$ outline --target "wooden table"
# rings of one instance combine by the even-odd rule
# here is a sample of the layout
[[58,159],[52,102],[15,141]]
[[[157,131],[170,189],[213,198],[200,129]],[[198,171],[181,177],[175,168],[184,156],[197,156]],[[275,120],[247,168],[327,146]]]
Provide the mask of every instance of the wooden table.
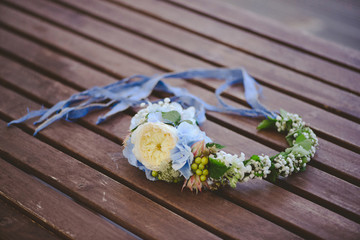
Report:
[[[229,6],[218,0],[175,0],[167,1],[145,0],[75,0],[48,1],[36,0],[1,0],[0,6],[0,239],[213,239],[218,238],[235,239],[360,239],[360,170],[359,166],[360,138],[360,53],[280,28],[246,11]],[[244,66],[263,86],[262,102],[271,109],[282,109],[300,114],[319,136],[320,148],[305,172],[271,183],[267,181],[253,181],[239,185],[236,189],[226,188],[217,192],[206,192],[196,195],[188,191],[181,192],[181,185],[149,182],[141,171],[129,165],[121,155],[123,138],[127,133],[132,111],[121,114],[100,125],[94,124],[101,111],[74,123],[60,121],[33,137],[34,126],[31,122],[7,128],[6,123],[25,114],[27,106],[32,110],[51,106],[77,92],[96,85],[104,85],[137,73],[149,75],[192,68],[235,67]],[[245,152],[246,156],[263,153],[271,155],[287,147],[283,136],[271,131],[257,131],[256,126],[261,120],[208,112],[208,121],[201,127],[213,140],[227,145],[226,151],[233,153]],[[171,85],[185,87],[210,103],[214,103],[213,91],[221,82],[213,80],[200,81],[196,80],[171,81]],[[241,87],[234,87],[224,94],[225,100],[235,106],[247,108]]]

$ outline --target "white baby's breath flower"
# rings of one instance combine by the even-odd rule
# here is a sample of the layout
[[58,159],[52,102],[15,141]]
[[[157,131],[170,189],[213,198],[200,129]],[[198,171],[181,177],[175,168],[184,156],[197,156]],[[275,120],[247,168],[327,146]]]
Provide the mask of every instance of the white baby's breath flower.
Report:
[[131,143],[134,144],[133,152],[137,160],[141,162],[147,169],[155,171],[159,171],[168,164],[171,160],[170,156],[170,152],[175,146],[178,140],[176,128],[160,122],[156,123],[150,123],[145,123],[141,125],[132,133],[131,138]]

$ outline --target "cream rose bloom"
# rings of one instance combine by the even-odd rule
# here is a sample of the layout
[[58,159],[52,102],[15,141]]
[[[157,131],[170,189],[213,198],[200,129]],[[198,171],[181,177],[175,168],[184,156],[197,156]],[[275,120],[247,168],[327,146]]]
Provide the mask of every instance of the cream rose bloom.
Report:
[[176,128],[160,122],[156,123],[149,122],[141,125],[132,133],[131,138],[131,143],[135,144],[132,151],[137,159],[148,169],[155,171],[160,171],[164,166],[171,161],[170,155],[170,151],[174,148],[178,140]]

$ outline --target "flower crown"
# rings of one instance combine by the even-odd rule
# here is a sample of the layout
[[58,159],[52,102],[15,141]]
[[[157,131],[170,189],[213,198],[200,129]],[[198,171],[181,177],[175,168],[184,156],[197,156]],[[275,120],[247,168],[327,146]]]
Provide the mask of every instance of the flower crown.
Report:
[[274,181],[279,176],[286,177],[295,172],[304,171],[307,164],[314,155],[318,144],[318,139],[314,133],[302,120],[297,114],[292,114],[282,110],[275,119],[269,118],[261,122],[257,129],[277,128],[277,132],[287,132],[286,139],[290,146],[283,152],[271,157],[264,155],[254,155],[246,160],[244,152],[239,155],[231,155],[221,150],[225,146],[213,142],[199,127],[195,119],[195,107],[190,107],[184,110],[181,105],[175,102],[170,102],[170,98],[166,98],[154,104],[150,103],[132,118],[130,128],[130,134],[125,138],[123,154],[128,160],[130,164],[144,171],[148,179],[153,181],[160,180],[172,183],[184,182],[183,188],[186,187],[197,192],[203,189],[215,190],[224,185],[235,187],[238,182],[245,182],[251,179],[263,179],[268,178]]
[[[306,165],[314,155],[318,144],[317,138],[313,131],[307,126],[297,114],[292,114],[280,109],[280,115],[267,109],[257,100],[262,91],[259,85],[244,69],[238,68],[230,69],[218,68],[216,69],[193,69],[181,72],[169,73],[149,77],[144,75],[135,75],[102,87],[94,87],[73,95],[69,98],[59,102],[49,109],[42,108],[38,110],[32,111],[19,119],[11,121],[8,125],[20,123],[32,118],[40,117],[34,124],[40,124],[35,131],[34,135],[54,122],[60,119],[72,120],[85,117],[90,111],[112,107],[106,114],[98,118],[97,124],[118,113],[130,107],[140,106],[145,107],[145,99],[155,90],[165,92],[172,95],[173,103],[168,98],[153,104],[149,102],[146,108],[139,111],[131,120],[130,133],[125,140],[123,153],[131,165],[135,166],[144,171],[149,180],[160,180],[177,183],[184,180],[183,188],[186,187],[197,192],[206,189],[214,190],[224,185],[236,186],[237,182],[243,182],[256,178],[267,178],[274,181],[279,176],[286,177],[294,172],[304,171]],[[205,121],[205,110],[250,117],[264,116],[268,118],[261,122],[257,129],[275,128],[280,132],[286,133],[286,139],[290,147],[272,157],[265,155],[254,155],[247,159],[243,153],[239,155],[231,155],[221,150],[224,146],[214,142],[197,126]],[[176,78],[190,79],[209,78],[226,81],[216,89],[215,94],[218,101],[218,106],[210,105],[198,97],[190,93],[186,89],[171,86],[162,80]],[[236,108],[225,103],[220,96],[223,91],[235,84],[244,84],[245,99],[252,109],[244,109]]]

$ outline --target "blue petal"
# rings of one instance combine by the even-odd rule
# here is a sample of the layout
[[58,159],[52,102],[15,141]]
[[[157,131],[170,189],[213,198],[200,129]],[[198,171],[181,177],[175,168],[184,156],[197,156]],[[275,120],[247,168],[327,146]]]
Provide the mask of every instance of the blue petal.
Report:
[[193,160],[193,155],[189,146],[181,144],[177,144],[176,146],[171,152],[172,166],[174,170],[179,170],[182,175],[187,179],[192,175],[191,171],[190,166]]
[[151,112],[153,113],[149,113],[148,118],[148,122],[152,122],[154,123],[159,122],[163,122],[162,113],[160,112]]
[[180,142],[190,146],[194,143],[198,141],[205,140],[208,142],[207,139],[208,140],[212,141],[206,136],[205,132],[201,131],[199,127],[198,126],[194,124],[190,124],[186,122],[182,122],[178,127],[177,129]]

